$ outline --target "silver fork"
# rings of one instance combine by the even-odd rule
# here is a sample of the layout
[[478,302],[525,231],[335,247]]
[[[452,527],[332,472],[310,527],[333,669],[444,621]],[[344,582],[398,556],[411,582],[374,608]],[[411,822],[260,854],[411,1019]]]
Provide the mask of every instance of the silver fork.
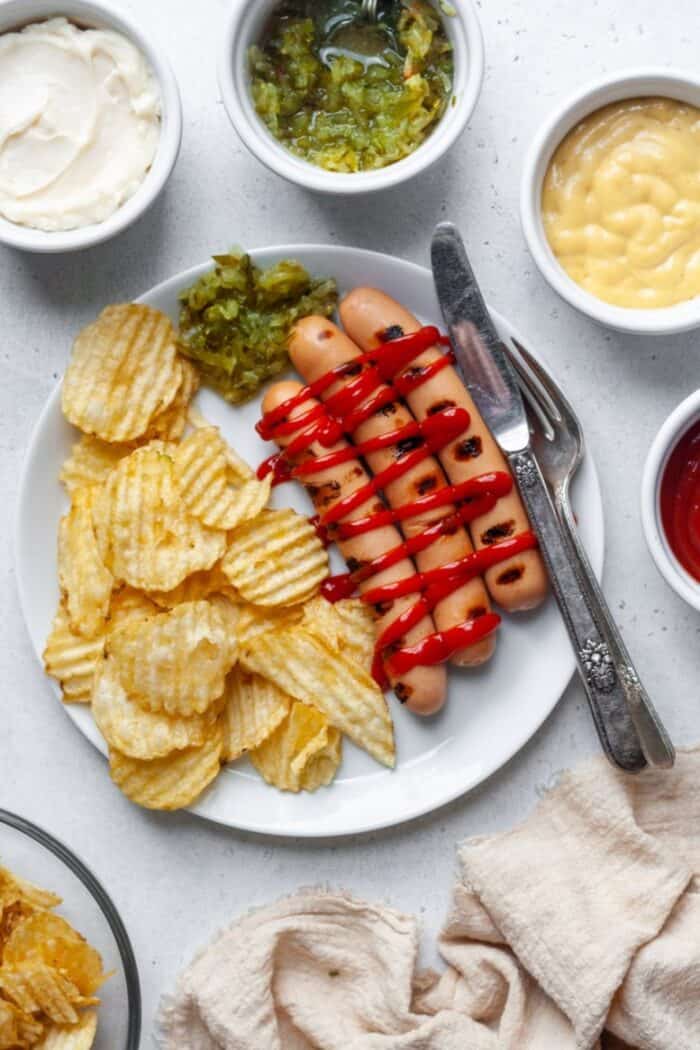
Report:
[[538,425],[533,427],[532,444],[542,472],[552,491],[556,509],[576,556],[574,563],[580,567],[580,580],[596,632],[587,643],[588,653],[587,672],[594,677],[599,688],[612,690],[620,682],[645,756],[650,765],[668,768],[674,765],[675,755],[673,745],[640,680],[580,540],[570,499],[570,484],[584,457],[584,440],[580,422],[561,390],[531,354],[517,341],[513,339],[514,348],[507,346],[509,357],[518,375],[522,392]]

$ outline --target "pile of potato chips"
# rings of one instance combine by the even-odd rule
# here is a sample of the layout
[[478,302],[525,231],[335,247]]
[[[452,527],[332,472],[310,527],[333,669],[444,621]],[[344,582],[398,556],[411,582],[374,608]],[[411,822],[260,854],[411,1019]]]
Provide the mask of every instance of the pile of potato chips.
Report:
[[371,612],[356,599],[331,605],[317,593],[328,572],[328,556],[310,520],[289,509],[269,509],[270,479],[258,481],[251,469],[189,405],[199,384],[192,365],[176,353],[174,329],[165,315],[144,305],[109,306],[77,339],[63,385],[63,412],[83,432],[60,474],[72,503],[59,528],[58,559],[61,599],[44,655],[46,671],[60,682],[65,702],[91,704],[94,718],[109,747],[111,777],[131,800],[149,808],[174,809],[190,805],[215,778],[223,764],[247,754],[266,781],[285,791],[314,790],[332,780],[340,764],[342,732],[387,766],[394,765],[393,727],[383,694],[370,675],[375,630]]
[[61,898],[21,879],[0,866],[0,1050],[91,1050],[97,1027],[97,1012],[89,1008],[100,1004],[95,994],[106,979],[100,956],[68,922],[52,910],[61,904]]

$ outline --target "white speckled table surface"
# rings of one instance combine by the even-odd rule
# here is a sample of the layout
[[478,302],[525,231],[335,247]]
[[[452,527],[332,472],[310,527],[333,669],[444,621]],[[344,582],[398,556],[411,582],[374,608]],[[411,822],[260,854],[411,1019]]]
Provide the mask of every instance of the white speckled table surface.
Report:
[[660,581],[641,534],[638,506],[642,464],[652,437],[669,410],[698,385],[698,335],[643,341],[599,330],[558,300],[536,271],[520,234],[517,212],[519,175],[525,149],[539,123],[561,96],[599,73],[637,64],[697,65],[697,0],[590,1],[583,17],[580,0],[482,0],[478,4],[486,44],[487,72],[481,98],[465,136],[443,163],[405,188],[351,204],[313,197],[268,173],[239,145],[219,98],[214,59],[227,0],[123,0],[123,6],[158,33],[169,53],[184,97],[184,140],[180,160],[165,195],[137,226],[105,246],[71,257],[35,257],[0,248],[2,539],[0,686],[0,804],[44,825],[75,848],[103,880],[123,915],[139,960],[144,1000],[144,1048],[151,1045],[152,1020],[159,996],[198,945],[236,913],[309,883],[330,883],[422,915],[428,943],[443,919],[455,866],[454,845],[466,835],[493,832],[522,818],[557,771],[598,749],[582,690],[572,682],[553,716],[520,755],[479,790],[425,819],[385,833],[319,844],[264,839],[212,827],[188,815],[166,816],[137,811],[111,786],[101,757],[70,723],[50,692],[28,642],[17,599],[12,552],[16,487],[25,447],[41,407],[65,366],[72,335],[107,302],[135,296],[166,277],[233,243],[249,246],[307,241],[358,245],[427,263],[429,236],[435,221],[448,216],[462,226],[488,299],[550,357],[580,413],[601,474],[607,525],[606,591],[653,698],[679,746],[698,738],[699,619]]

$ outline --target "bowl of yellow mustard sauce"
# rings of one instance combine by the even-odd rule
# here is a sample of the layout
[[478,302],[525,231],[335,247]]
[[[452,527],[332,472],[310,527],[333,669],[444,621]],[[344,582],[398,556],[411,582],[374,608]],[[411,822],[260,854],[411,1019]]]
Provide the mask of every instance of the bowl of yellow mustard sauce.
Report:
[[521,220],[527,244],[544,278],[567,302],[599,323],[630,333],[669,334],[700,327],[700,76],[652,69],[608,76],[578,91],[551,115],[532,143],[524,167],[521,192]]

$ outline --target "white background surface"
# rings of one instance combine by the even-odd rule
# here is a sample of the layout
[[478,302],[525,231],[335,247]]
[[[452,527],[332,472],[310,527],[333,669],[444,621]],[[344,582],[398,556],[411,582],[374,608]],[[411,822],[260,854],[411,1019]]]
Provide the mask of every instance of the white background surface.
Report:
[[537,125],[562,94],[604,71],[640,63],[693,67],[697,60],[697,0],[635,0],[580,4],[580,0],[484,0],[479,8],[487,50],[487,75],[478,108],[460,144],[440,166],[403,190],[347,204],[312,197],[267,173],[239,146],[219,100],[214,65],[226,0],[124,0],[123,5],[158,32],[172,60],[183,93],[185,130],[181,159],[165,195],[140,225],[108,244],[79,256],[35,258],[0,248],[0,439],[2,475],[0,629],[0,804],[46,826],[77,850],[103,881],[123,915],[139,961],[144,997],[144,1047],[148,1047],[156,1001],[198,945],[240,911],[309,883],[329,883],[421,915],[428,947],[445,913],[455,870],[455,843],[467,835],[493,832],[522,819],[557,772],[598,749],[579,684],[571,685],[557,711],[527,748],[479,791],[412,825],[367,837],[313,845],[267,840],[210,827],[187,815],[156,815],[136,810],[110,785],[102,757],[77,732],[56,703],[35,660],[19,612],[13,574],[12,541],[14,500],[20,465],[33,423],[66,362],[72,335],[107,302],[137,295],[158,281],[234,243],[251,246],[298,241],[345,243],[391,252],[425,264],[433,222],[446,216],[461,224],[488,299],[551,359],[581,415],[602,476],[608,534],[606,591],[650,691],[678,745],[698,738],[699,619],[661,582],[643,544],[638,509],[642,465],[653,434],[672,407],[698,385],[697,335],[646,342],[601,331],[559,302],[534,269],[518,229],[518,183],[523,153]]

